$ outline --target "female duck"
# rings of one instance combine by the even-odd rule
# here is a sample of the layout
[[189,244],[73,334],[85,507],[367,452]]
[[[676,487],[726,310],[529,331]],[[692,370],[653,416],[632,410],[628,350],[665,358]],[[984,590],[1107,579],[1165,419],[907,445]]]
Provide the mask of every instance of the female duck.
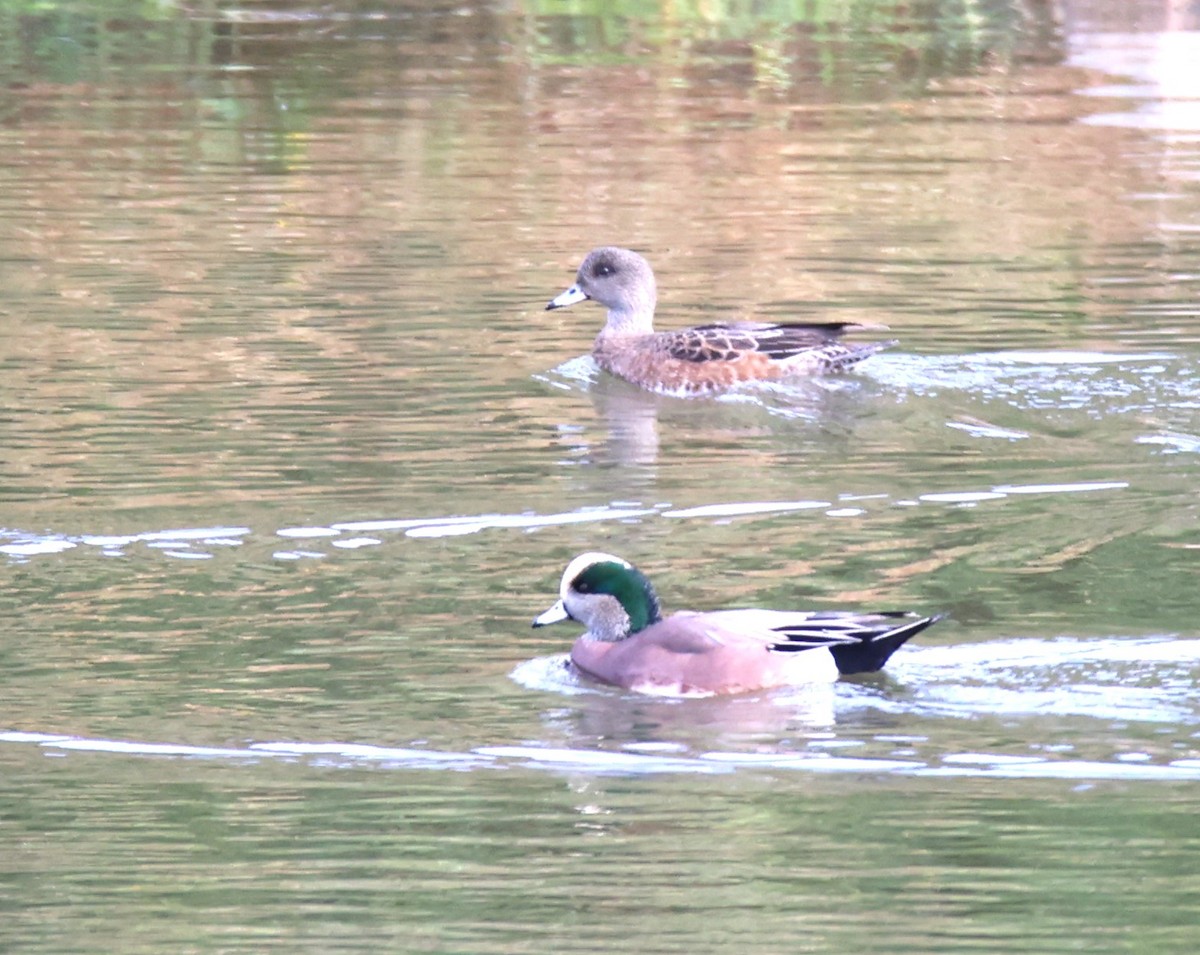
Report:
[[847,345],[838,340],[847,329],[866,327],[852,323],[795,323],[721,322],[674,331],[656,333],[652,327],[656,303],[656,283],[650,265],[640,254],[619,247],[601,247],[591,251],[580,266],[575,284],[550,301],[546,310],[563,308],[590,298],[607,307],[607,320],[593,344],[593,355],[600,368],[652,392],[681,396],[715,394],[745,382],[769,380],[843,370],[895,342]]

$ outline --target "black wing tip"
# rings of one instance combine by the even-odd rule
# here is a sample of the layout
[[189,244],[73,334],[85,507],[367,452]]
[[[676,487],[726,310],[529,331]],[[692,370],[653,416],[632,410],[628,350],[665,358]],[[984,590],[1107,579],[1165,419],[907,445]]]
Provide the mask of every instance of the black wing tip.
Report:
[[892,655],[907,641],[929,627],[947,617],[948,613],[940,611],[925,617],[913,612],[892,611],[881,614],[888,617],[917,617],[913,621],[893,628],[861,642],[849,645],[836,645],[829,648],[842,676],[877,671],[883,668]]
[[883,323],[844,321],[814,321],[810,322],[798,321],[792,322],[786,321],[772,324],[779,328],[800,330],[826,334],[832,337],[839,337],[849,331],[890,331],[892,327]]

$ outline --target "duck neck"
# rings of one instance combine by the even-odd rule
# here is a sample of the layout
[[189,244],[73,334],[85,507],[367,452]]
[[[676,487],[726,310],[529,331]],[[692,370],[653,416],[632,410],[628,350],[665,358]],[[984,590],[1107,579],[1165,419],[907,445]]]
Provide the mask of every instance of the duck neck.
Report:
[[600,337],[626,337],[652,334],[655,305],[655,299],[653,295],[634,298],[619,308],[610,308],[607,313],[605,325],[600,333]]

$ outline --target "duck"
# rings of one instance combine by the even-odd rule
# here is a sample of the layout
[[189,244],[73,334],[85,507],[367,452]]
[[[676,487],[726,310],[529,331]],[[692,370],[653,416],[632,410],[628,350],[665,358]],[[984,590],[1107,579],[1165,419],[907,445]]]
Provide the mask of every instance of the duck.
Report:
[[623,558],[600,552],[588,552],[571,559],[561,578],[558,602],[532,620],[535,628],[573,619],[587,628],[570,650],[570,663],[587,678],[636,692],[662,696],[710,696],[768,690],[776,687],[835,682],[840,676],[878,671],[904,642],[945,617],[941,612],[925,616],[907,611],[854,612],[735,609],[704,612],[680,611],[664,617],[655,589],[645,574]]
[[842,371],[897,342],[890,341],[853,345],[839,341],[846,330],[879,327],[846,322],[807,323],[719,322],[672,331],[654,332],[653,323],[657,299],[656,279],[648,261],[634,250],[605,245],[589,252],[579,267],[574,284],[549,301],[545,310],[561,309],[591,299],[607,308],[606,322],[594,341],[592,355],[600,368],[643,389],[665,395],[684,397],[718,395],[745,383]]

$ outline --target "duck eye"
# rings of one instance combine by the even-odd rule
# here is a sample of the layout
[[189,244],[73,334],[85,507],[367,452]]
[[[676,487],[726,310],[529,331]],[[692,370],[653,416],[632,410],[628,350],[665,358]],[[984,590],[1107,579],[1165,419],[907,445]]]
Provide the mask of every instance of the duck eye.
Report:
[[589,581],[585,580],[581,580],[576,583],[575,590],[580,593],[590,593],[593,588]]
[[614,266],[608,262],[600,262],[595,266],[594,273],[595,277],[605,277],[614,274],[616,270]]

